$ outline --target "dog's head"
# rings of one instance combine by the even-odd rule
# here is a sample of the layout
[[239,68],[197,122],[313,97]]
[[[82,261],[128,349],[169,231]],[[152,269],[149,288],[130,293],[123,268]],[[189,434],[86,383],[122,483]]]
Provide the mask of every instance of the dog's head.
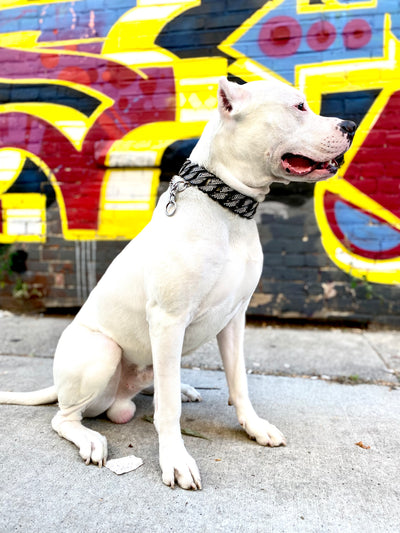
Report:
[[343,162],[344,153],[349,149],[356,130],[355,123],[337,118],[319,116],[310,109],[304,96],[301,92],[286,84],[273,79],[265,81],[258,81],[240,85],[221,78],[218,93],[219,126],[214,138],[219,162],[237,175],[236,169],[243,173],[241,180],[246,186],[267,190],[269,184],[274,181],[286,183],[293,181],[303,181],[314,182],[332,177]]

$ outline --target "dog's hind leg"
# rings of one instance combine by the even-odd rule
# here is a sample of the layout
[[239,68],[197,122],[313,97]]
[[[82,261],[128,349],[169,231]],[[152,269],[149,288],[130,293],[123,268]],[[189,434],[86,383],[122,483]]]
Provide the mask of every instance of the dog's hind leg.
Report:
[[251,438],[255,439],[260,444],[266,446],[278,446],[286,444],[286,440],[280,431],[273,425],[258,416],[253,407],[249,398],[247,380],[243,350],[245,321],[245,308],[243,308],[217,336],[218,343],[223,362],[229,390],[229,404],[235,406],[239,422]]
[[82,417],[87,416],[96,416],[108,409],[114,401],[119,381],[121,370],[121,349],[113,340],[99,332],[95,332],[77,324],[72,324],[62,335],[56,352],[54,366],[54,378],[58,396],[60,410],[52,420],[52,427],[59,435],[72,442],[79,448],[79,452],[86,464],[92,462],[101,466],[105,464],[107,456],[107,442],[104,436],[82,425]]

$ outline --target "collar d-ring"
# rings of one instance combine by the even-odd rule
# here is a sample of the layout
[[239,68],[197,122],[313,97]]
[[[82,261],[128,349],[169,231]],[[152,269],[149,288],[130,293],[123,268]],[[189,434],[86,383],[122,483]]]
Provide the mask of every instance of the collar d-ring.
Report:
[[169,200],[165,208],[166,215],[170,217],[174,215],[176,211],[177,207],[176,202],[176,198],[177,194],[181,192],[191,185],[191,183],[185,180],[181,176],[175,175],[172,179],[170,183],[169,193],[170,195]]

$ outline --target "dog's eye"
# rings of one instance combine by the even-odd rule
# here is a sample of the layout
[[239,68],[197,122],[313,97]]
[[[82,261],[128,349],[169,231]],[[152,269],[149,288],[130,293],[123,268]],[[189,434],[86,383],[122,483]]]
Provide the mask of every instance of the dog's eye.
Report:
[[296,106],[297,109],[301,111],[306,111],[306,108],[304,103],[302,103],[304,102],[300,103],[297,105]]

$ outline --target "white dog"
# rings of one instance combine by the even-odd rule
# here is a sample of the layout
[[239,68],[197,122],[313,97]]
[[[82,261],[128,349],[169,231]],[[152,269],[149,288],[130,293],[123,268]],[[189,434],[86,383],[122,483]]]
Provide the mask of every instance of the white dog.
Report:
[[[221,78],[218,93],[218,111],[206,127],[190,158],[158,203],[151,222],[114,260],[72,323],[61,336],[54,359],[54,387],[31,393],[1,393],[0,402],[34,405],[59,401],[59,410],[52,422],[53,428],[62,436],[76,444],[85,463],[106,464],[107,444],[104,437],[82,425],[82,418],[95,416],[106,411],[109,418],[116,423],[127,423],[135,413],[134,396],[154,381],[155,425],[159,438],[159,455],[163,482],[172,487],[177,483],[185,489],[202,488],[197,464],[185,449],[180,430],[181,398],[180,359],[217,335],[229,389],[229,402],[235,406],[239,422],[250,436],[263,446],[284,446],[285,439],[279,430],[256,414],[249,400],[243,351],[245,312],[261,274],[263,257],[256,225],[252,218],[258,202],[263,200],[272,182],[308,181],[315,182],[334,175],[351,143],[356,127],[352,122],[318,116],[310,110],[302,93],[276,80],[252,82],[241,86]],[[191,387],[182,384],[182,393],[187,399],[198,400],[201,396]]]

